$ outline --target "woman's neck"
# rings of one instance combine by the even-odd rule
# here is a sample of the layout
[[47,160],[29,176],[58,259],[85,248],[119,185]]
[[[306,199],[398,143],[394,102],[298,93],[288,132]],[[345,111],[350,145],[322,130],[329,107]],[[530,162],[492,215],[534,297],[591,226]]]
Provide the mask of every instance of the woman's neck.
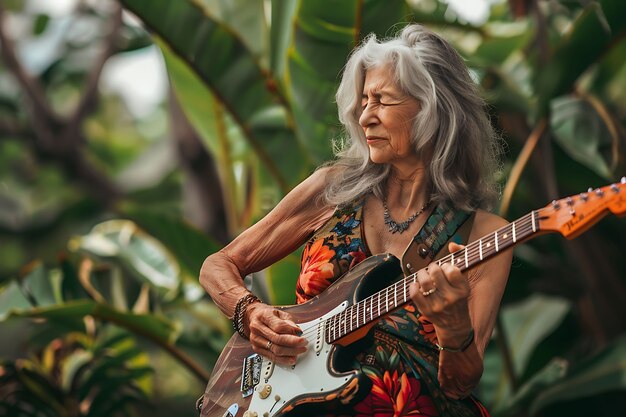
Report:
[[395,167],[391,171],[387,184],[387,192],[386,197],[387,203],[393,212],[409,216],[427,203],[429,199],[430,189],[429,185],[428,174],[423,165],[416,167],[414,166],[409,169],[401,170]]

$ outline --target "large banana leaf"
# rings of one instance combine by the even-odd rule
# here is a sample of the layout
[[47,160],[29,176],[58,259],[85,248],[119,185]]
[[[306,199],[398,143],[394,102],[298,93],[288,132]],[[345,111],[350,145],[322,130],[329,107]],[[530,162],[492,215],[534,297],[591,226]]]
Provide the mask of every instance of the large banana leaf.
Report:
[[607,180],[611,180],[611,154],[613,149],[619,149],[613,147],[610,131],[591,104],[577,97],[566,96],[554,99],[551,104],[550,124],[555,140],[571,158],[585,165]]
[[[263,69],[252,53],[228,26],[213,17],[200,5],[190,0],[156,0],[149,2],[138,0],[122,0],[123,5],[133,12],[156,34],[167,44],[172,51],[186,62],[208,87],[240,127],[257,154],[285,193],[297,183],[308,169],[308,157],[298,142],[293,129],[289,107],[277,88],[268,71]],[[282,158],[287,153],[291,158]]]
[[[161,48],[174,91],[185,114],[200,136],[204,143],[215,157],[223,184],[225,203],[229,214],[229,230],[237,231],[249,225],[251,215],[256,217],[265,214],[261,208],[258,199],[250,199],[249,196],[257,196],[258,189],[263,189],[265,194],[268,189],[276,190],[279,196],[281,191],[272,175],[268,172],[265,164],[259,164],[254,148],[246,141],[245,134],[206,85],[183,60],[174,54],[167,45],[156,37],[157,43]],[[277,166],[289,165],[297,162],[290,158],[281,158],[271,162]],[[306,164],[303,160],[298,172],[303,172]],[[260,117],[267,119],[273,117],[271,113]],[[263,171],[263,175],[255,175],[258,171]]]
[[533,89],[538,95],[539,112],[543,114],[548,111],[550,102],[553,98],[568,93],[577,79],[611,48],[616,45],[616,40],[623,36],[626,29],[626,3],[622,0],[601,0],[589,6],[585,12],[576,20],[570,32],[556,47],[555,51],[546,66],[537,71]]

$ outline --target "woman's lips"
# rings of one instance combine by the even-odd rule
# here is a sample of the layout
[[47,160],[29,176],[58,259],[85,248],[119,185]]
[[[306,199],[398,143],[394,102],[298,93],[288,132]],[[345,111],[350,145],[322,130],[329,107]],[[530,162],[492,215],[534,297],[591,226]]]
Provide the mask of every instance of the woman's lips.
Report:
[[367,144],[372,144],[379,143],[386,140],[385,138],[374,136],[367,136],[366,139]]

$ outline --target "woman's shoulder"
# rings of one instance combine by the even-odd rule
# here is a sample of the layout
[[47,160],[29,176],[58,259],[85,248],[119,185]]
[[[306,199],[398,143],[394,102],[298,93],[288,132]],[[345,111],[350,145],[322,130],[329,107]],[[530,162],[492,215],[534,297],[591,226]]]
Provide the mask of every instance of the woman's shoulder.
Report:
[[505,219],[499,216],[488,211],[482,209],[478,209],[475,213],[474,223],[473,223],[471,236],[479,237],[485,235],[494,231],[504,226],[509,223]]

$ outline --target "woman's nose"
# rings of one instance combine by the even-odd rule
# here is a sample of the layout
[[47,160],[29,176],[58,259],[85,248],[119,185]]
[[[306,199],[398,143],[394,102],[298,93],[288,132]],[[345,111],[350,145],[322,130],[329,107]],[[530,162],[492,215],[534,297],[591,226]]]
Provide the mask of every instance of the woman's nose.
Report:
[[366,127],[376,123],[377,118],[376,117],[375,110],[374,112],[373,106],[368,105],[364,107],[362,112],[359,118],[359,123],[362,127]]

